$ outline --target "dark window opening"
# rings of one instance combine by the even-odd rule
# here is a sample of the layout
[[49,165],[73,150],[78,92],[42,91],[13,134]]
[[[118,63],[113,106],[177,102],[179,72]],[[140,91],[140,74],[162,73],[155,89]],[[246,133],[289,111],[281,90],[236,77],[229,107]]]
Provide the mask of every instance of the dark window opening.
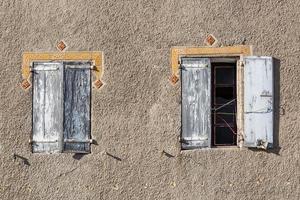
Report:
[[236,131],[237,133],[236,116],[236,68],[236,63],[212,63],[212,77],[211,81],[212,89],[212,99],[211,97],[212,113],[212,146],[232,146],[237,144],[237,138]]

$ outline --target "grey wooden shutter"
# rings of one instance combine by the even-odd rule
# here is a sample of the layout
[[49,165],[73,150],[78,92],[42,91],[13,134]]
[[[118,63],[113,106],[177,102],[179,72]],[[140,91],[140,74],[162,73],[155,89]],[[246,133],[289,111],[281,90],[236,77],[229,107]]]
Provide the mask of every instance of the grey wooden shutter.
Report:
[[273,76],[273,61],[271,57],[260,57],[253,56],[249,57],[245,57],[244,60],[245,65],[244,66],[244,146],[249,147],[268,148],[272,147],[273,143]]
[[211,129],[211,66],[209,58],[182,58],[181,62],[182,100],[182,127],[181,140],[183,149],[187,149],[201,147],[210,147]]
[[81,63],[75,62],[73,63],[69,62],[64,64],[65,65],[64,74],[64,134],[64,151],[69,152],[86,153],[90,152],[90,128],[91,130],[90,121],[90,117],[91,113],[90,109],[91,93],[91,84],[90,63]]
[[63,67],[61,63],[34,63],[33,70],[33,119],[32,152],[46,152],[50,153],[59,152],[61,148],[61,135],[63,128],[62,120],[63,114],[62,91],[63,93]]

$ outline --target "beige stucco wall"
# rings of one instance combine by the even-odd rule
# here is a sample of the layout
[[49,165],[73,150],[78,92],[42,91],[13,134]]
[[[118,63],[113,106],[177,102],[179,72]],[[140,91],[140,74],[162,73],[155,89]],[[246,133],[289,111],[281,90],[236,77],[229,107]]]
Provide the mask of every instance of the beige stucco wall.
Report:
[[[1,85],[0,118],[0,199],[103,199],[107,200],[128,199],[149,200],[158,199],[181,200],[216,199],[285,199],[296,200],[300,198],[300,143],[299,102],[300,91],[300,0],[294,0],[237,0],[167,1],[75,0],[53,0],[49,1],[27,0],[1,0],[0,5],[0,78]],[[203,40],[208,33],[214,34],[222,45],[249,44],[254,46],[254,54],[272,56],[280,60],[280,76],[277,80],[277,87],[280,91],[280,104],[282,108],[277,131],[280,146],[269,152],[244,149],[225,149],[199,150],[180,152],[178,138],[180,131],[180,85],[172,86],[168,80],[170,74],[169,61],[170,47],[175,46],[203,45]],[[100,50],[105,53],[105,69],[103,79],[105,86],[98,91],[94,90],[92,98],[92,135],[99,145],[92,145],[92,153],[81,158],[72,154],[40,155],[30,153],[29,139],[31,132],[31,92],[25,92],[20,88],[22,52],[27,51],[57,51],[55,44],[62,39],[66,41],[69,51]],[[165,151],[175,157],[165,156],[161,151]],[[105,154],[105,151],[119,158],[119,160]],[[14,159],[14,153],[25,158]]]

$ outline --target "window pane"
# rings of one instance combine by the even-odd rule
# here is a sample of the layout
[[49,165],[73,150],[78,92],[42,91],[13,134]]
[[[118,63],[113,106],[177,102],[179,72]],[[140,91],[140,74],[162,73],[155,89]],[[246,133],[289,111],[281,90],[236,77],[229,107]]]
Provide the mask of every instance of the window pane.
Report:
[[219,104],[223,104],[227,103],[232,100],[234,99],[234,93],[235,95],[234,88],[232,87],[218,87],[217,89],[216,87],[216,92],[215,97],[216,95],[216,102],[214,103]]
[[234,68],[218,68],[220,67],[216,68],[216,84],[234,84]]
[[215,145],[230,145],[236,144],[236,136],[233,132],[229,127],[215,127]]
[[[232,103],[223,107],[222,107],[215,112],[216,113],[215,122],[216,123],[221,124],[219,123],[223,124],[225,123],[224,121],[225,119],[226,123],[235,123],[236,108],[235,104],[237,103],[233,102]],[[221,106],[221,105],[217,106],[215,107],[217,108]]]
[[236,131],[236,96],[236,63],[235,62],[231,63],[212,63],[213,69],[213,88],[212,92],[213,96],[213,103],[214,103],[212,111],[213,113],[213,120],[212,145],[217,146],[232,145],[236,145],[236,135],[234,134]]

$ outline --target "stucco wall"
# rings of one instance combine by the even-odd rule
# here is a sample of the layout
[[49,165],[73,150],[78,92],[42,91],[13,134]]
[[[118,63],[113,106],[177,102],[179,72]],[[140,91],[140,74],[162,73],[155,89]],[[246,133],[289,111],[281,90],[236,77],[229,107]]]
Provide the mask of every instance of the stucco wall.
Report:
[[[299,102],[300,90],[300,0],[252,0],[236,1],[232,0],[172,1],[137,1],[57,0],[45,1],[21,0],[2,0],[0,4],[0,74],[1,80],[0,165],[0,199],[134,199],[159,199],[182,200],[209,199],[288,199],[295,200],[300,199],[300,143]],[[178,137],[180,133],[180,83],[173,87],[168,80],[170,74],[169,59],[171,46],[203,45],[203,40],[208,33],[214,34],[222,45],[249,44],[254,46],[254,54],[272,56],[280,60],[280,77],[277,82],[280,93],[280,104],[285,111],[277,122],[280,130],[276,133],[280,146],[269,152],[240,149],[225,149],[199,150],[180,152]],[[31,132],[31,92],[25,92],[20,88],[22,52],[27,51],[57,51],[56,44],[62,39],[66,41],[69,51],[94,50],[102,50],[105,55],[104,87],[92,93],[92,135],[99,145],[92,145],[92,153],[82,157],[69,154],[45,155],[31,154],[28,142]],[[119,159],[108,156],[103,152],[107,152]],[[24,157],[14,159],[14,154]],[[164,155],[162,151],[169,152],[169,156]]]

